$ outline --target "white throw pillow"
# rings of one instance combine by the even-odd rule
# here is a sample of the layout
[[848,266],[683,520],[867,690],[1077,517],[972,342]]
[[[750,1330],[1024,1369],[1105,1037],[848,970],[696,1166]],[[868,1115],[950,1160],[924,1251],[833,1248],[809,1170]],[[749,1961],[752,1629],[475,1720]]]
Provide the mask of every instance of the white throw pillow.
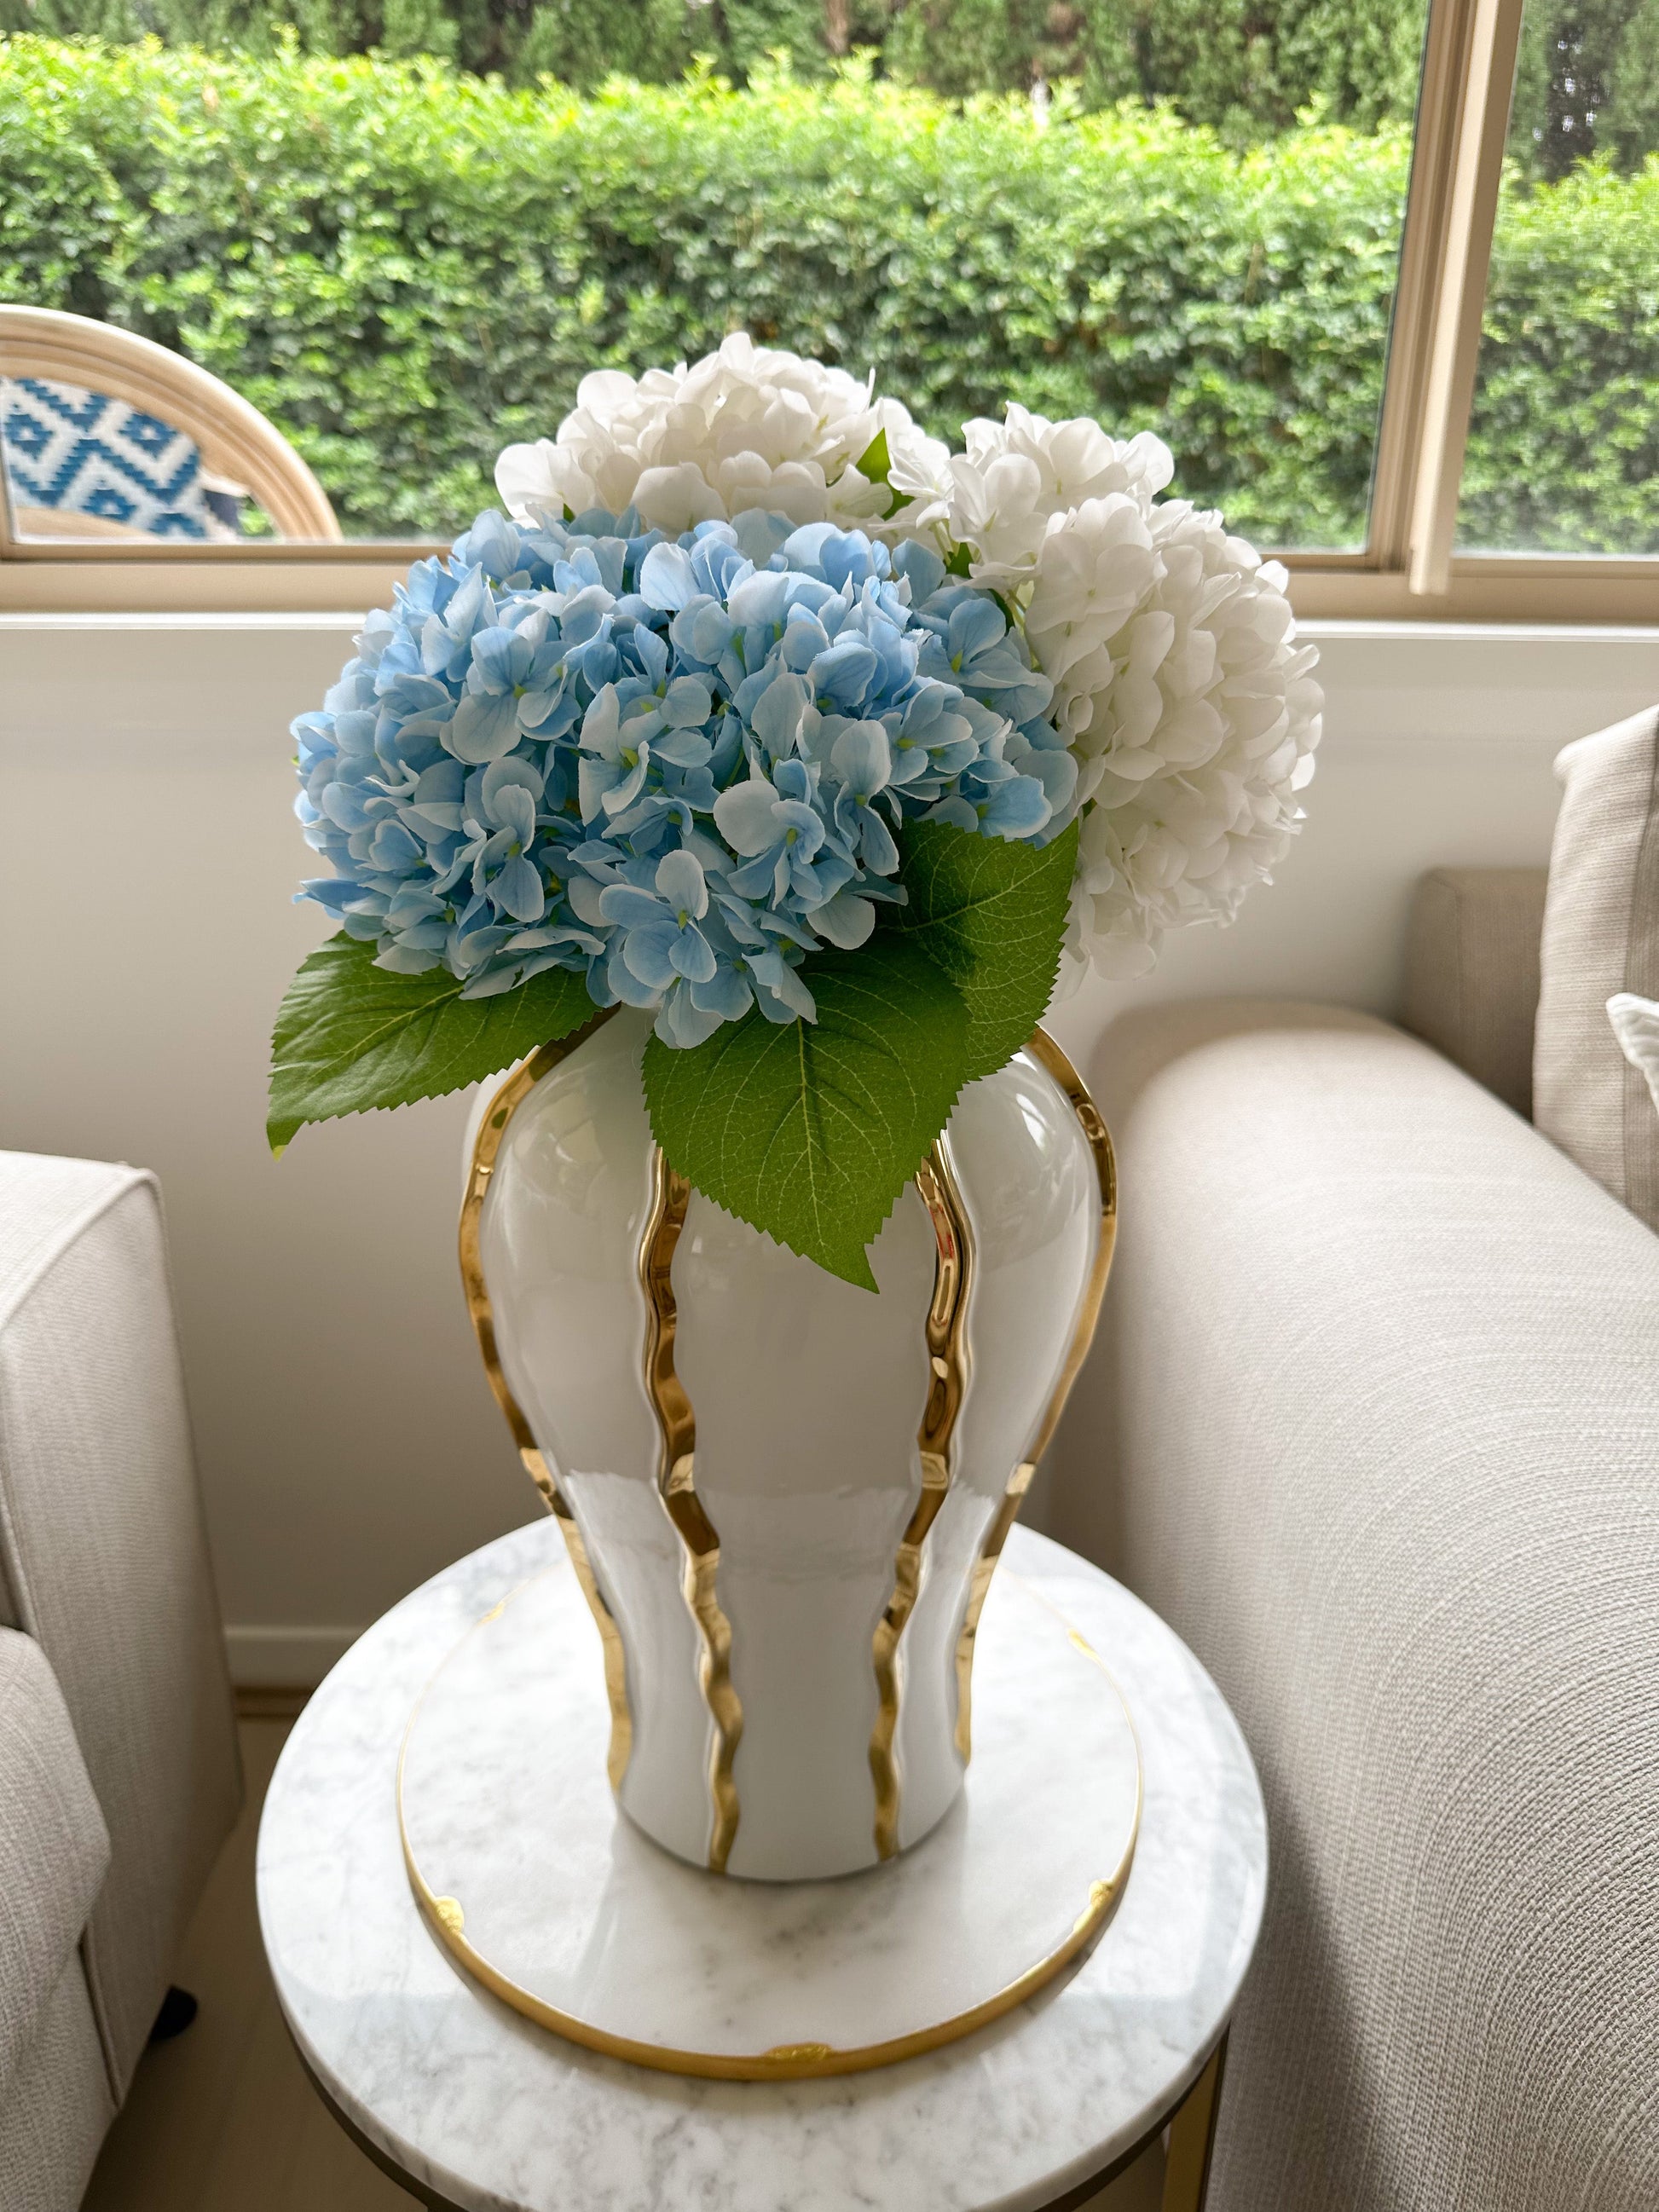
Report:
[[1628,992],[1613,994],[1607,1001],[1607,1016],[1627,1061],[1644,1076],[1656,1110],[1659,1111],[1659,1000],[1646,999]]
[[1652,708],[1565,749],[1555,765],[1565,790],[1553,846],[1540,947],[1540,986],[1534,1035],[1534,1120],[1538,1129],[1653,1228],[1659,1231],[1659,1122],[1643,1075],[1624,1058],[1605,1012],[1611,995],[1659,999],[1659,708]]

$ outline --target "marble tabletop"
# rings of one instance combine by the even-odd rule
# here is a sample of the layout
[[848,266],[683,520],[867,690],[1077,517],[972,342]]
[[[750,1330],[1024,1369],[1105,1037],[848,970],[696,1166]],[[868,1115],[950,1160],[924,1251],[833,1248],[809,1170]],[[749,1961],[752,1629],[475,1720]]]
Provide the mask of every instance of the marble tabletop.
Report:
[[1122,1904],[1081,1964],[997,2023],[938,2051],[869,2073],[785,2083],[702,2081],[651,2071],[587,2052],[538,2027],[486,1993],[452,1962],[416,1909],[404,1866],[392,1789],[399,1746],[415,1700],[459,1638],[495,1603],[560,1556],[560,1538],[550,1519],[515,1532],[454,1565],[390,1611],[346,1656],[307,1706],[276,1766],[260,1831],[258,1881],[261,1926],[280,2001],[303,2058],[343,2118],[412,2185],[474,2212],[844,2212],[854,2207],[902,2207],[902,2212],[1036,2212],[1105,2170],[1169,2113],[1202,2068],[1229,2018],[1258,1935],[1267,1864],[1265,1815],[1249,1753],[1218,1692],[1172,1631],[1109,1577],[1045,1538],[1015,1528],[1002,1570],[1046,1596],[1111,1666],[1139,1731],[1146,1790],[1139,1842]]

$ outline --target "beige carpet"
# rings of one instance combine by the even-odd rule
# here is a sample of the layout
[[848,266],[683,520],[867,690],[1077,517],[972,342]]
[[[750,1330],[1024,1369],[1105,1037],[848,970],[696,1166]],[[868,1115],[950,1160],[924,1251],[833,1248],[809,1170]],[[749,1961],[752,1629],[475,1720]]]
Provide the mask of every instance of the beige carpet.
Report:
[[[258,1809],[290,1721],[245,1718],[240,1729],[248,1787],[248,1806],[220,1862],[191,1929],[176,1978],[200,1998],[201,2014],[185,2035],[145,2053],[125,2107],[109,2134],[82,2212],[406,2212],[417,2202],[386,2177],[353,2146],[318,2100],[293,2052],[266,1971],[258,1931],[252,1887]],[[1163,2160],[1157,2147],[1081,2212],[1159,2212]]]

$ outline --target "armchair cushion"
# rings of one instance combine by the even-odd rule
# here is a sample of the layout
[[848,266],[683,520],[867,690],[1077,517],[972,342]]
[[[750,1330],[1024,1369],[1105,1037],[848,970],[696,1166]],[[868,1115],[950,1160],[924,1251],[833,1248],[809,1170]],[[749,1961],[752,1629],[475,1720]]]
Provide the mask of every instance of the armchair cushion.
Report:
[[1539,997],[1540,949],[1547,877],[1544,868],[1442,868],[1430,871],[1419,884],[1410,919],[1402,1025],[1433,1046],[1524,1117],[1531,1113],[1534,1024]]
[[46,2002],[33,2039],[21,2057],[9,2081],[0,2086],[0,2204],[8,2212],[77,2212],[116,2106],[81,1960],[73,1954]]
[[108,1835],[58,1684],[40,1646],[16,1631],[0,1629],[0,2104],[41,2026],[49,1999],[70,1962],[107,1870],[110,1855]]

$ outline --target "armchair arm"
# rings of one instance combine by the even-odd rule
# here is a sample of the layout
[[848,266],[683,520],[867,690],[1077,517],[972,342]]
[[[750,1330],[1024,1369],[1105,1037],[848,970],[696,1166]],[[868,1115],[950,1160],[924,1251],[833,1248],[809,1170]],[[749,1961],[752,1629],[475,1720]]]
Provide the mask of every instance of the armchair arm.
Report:
[[111,1838],[112,1863],[87,1931],[86,1972],[118,2100],[147,2039],[189,1915],[240,1802],[240,1782],[222,1637],[196,1481],[155,1182],[140,1170],[95,1163],[0,1152],[0,1567],[15,1623],[36,1639],[55,1674]]
[[1518,1117],[1422,1044],[1365,1016],[1324,1006],[1215,1001],[1145,1009],[1110,1028],[1088,1070],[1120,1157],[1121,1234],[1096,1357],[1068,1415],[1051,1531],[1116,1568],[1194,1647],[1237,1711],[1259,1763],[1274,1858],[1262,1944],[1234,2027],[1212,2191],[1212,2211],[1475,2212],[1645,2212],[1659,2201],[1659,2013],[1652,1996],[1659,1939],[1659,1238]]

